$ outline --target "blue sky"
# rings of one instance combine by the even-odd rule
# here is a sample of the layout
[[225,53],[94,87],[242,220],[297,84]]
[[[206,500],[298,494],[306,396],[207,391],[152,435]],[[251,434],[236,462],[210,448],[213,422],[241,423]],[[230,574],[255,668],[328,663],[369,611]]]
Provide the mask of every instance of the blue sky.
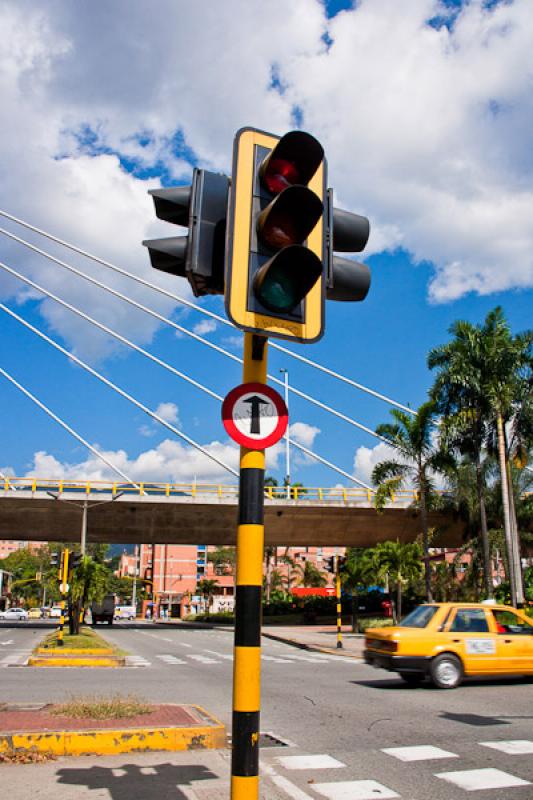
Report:
[[[0,133],[1,208],[189,299],[188,283],[151,271],[142,239],[175,232],[155,220],[147,188],[188,182],[194,165],[229,172],[233,134],[245,124],[282,134],[296,124],[316,135],[325,147],[337,204],[370,217],[372,233],[364,259],[372,269],[372,288],[363,304],[327,303],[325,337],[315,346],[293,346],[299,353],[415,408],[424,401],[432,378],[425,365],[428,349],[446,340],[449,325],[459,317],[478,323],[497,304],[502,305],[514,332],[531,326],[533,254],[530,134],[532,118],[533,10],[527,0],[506,3],[368,0],[357,3],[310,0],[265,4],[199,0],[188,9],[163,0],[154,14],[142,0],[129,0],[91,8],[58,0],[46,6],[33,0],[7,0],[0,10],[3,30],[1,91],[7,124]],[[2,312],[0,365],[135,480],[234,480],[188,447]],[[221,426],[219,404],[40,297],[0,271],[0,300],[193,438],[235,467],[238,453]],[[2,234],[0,259],[222,395],[241,381],[240,367],[6,239]],[[0,468],[6,474],[99,479],[113,474],[4,379],[0,399],[3,447]],[[373,438],[291,396],[291,431],[300,442],[366,482],[372,466],[387,453]],[[270,349],[269,373],[288,368],[291,383],[372,428],[389,418],[388,406]],[[1,225],[189,328],[205,324],[201,315],[0,219]],[[292,451],[291,478],[312,486],[350,485],[348,480]],[[219,324],[205,336],[240,356],[240,333]],[[282,480],[285,468],[282,446],[269,451],[269,472]],[[222,298],[201,299],[201,305],[223,315]],[[224,40],[242,43],[239,49],[220,47]]]

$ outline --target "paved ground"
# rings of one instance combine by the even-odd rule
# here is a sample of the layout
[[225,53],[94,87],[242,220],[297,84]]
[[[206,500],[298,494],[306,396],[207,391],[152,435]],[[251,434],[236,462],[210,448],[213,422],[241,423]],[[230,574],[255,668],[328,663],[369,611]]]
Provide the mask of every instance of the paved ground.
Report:
[[[429,686],[411,689],[395,676],[371,668],[355,658],[305,651],[271,639],[263,639],[262,703],[261,730],[274,735],[261,750],[266,798],[357,800],[400,797],[406,800],[466,800],[474,790],[476,800],[530,800],[533,796],[533,683],[519,680],[472,681],[453,691],[438,691]],[[122,669],[48,669],[11,667],[0,671],[0,700],[56,700],[70,693],[106,691],[134,692],[154,701],[197,703],[229,725],[231,718],[232,635],[229,631],[145,627],[136,629],[114,626],[101,632],[132,654],[131,667]],[[130,772],[114,774],[101,761],[83,760],[84,776],[96,775],[87,797],[126,800],[135,797],[215,797],[201,792],[215,789],[200,778],[180,788],[181,796],[169,788],[183,765],[207,767],[208,763],[189,753],[185,763],[163,755],[156,764],[171,765],[138,779],[151,786],[148,777],[159,782],[153,793],[132,794],[126,775],[135,776],[156,760],[122,759],[122,765],[132,763]],[[10,800],[24,800],[33,794],[40,800],[68,800],[73,784],[58,781],[56,770],[82,770],[70,761],[53,766],[2,767],[10,775]],[[5,654],[27,650],[35,637],[30,629],[7,632],[0,628],[0,640],[13,643],[0,646],[0,664]],[[220,752],[210,768],[218,777],[221,798],[227,795],[227,754]],[[31,793],[18,782],[36,775]],[[306,630],[305,636],[319,636],[319,631]],[[97,774],[95,767],[108,770]]]

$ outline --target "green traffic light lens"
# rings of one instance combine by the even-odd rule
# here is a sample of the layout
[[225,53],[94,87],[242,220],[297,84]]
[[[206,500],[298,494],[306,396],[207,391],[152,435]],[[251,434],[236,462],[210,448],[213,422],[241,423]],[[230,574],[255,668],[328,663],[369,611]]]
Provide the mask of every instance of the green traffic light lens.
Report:
[[322,274],[322,263],[318,257],[306,247],[299,245],[291,245],[283,249],[262,265],[255,275],[253,285],[254,294],[263,307],[275,313],[287,313],[293,311],[313,287]]
[[292,310],[298,303],[299,299],[294,281],[285,273],[280,269],[272,268],[265,278],[258,293],[258,298],[263,305],[270,310],[276,312],[287,312]]

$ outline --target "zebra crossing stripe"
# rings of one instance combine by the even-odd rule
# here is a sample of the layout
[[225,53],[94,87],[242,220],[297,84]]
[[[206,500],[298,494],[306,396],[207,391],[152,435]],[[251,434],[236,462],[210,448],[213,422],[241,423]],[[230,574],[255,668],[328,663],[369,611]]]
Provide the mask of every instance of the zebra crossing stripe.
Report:
[[181,659],[180,659],[173,655],[169,654],[161,654],[156,656],[159,659],[166,663],[173,664],[180,664],[182,665],[188,663]]
[[202,655],[198,655],[192,654],[188,656],[189,658],[204,664],[217,664],[221,663],[221,662],[211,658]]

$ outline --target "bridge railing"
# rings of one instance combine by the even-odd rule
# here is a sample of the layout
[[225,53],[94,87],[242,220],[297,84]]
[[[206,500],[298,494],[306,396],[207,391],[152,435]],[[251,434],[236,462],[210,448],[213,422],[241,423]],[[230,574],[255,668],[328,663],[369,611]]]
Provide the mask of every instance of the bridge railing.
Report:
[[[117,482],[101,481],[84,481],[30,477],[22,478],[9,476],[2,479],[4,492],[30,492],[34,495],[46,494],[55,497],[76,494],[95,499],[107,494],[111,500],[121,495],[134,496],[209,498],[238,500],[238,486],[225,484],[189,483],[141,482],[137,485]],[[315,487],[293,486],[288,488],[284,486],[265,486],[265,500],[306,503],[328,503],[344,505],[360,504],[365,505],[374,504],[375,490],[355,487]],[[394,505],[409,505],[417,499],[417,493],[413,490],[402,490],[395,493],[392,501]]]

